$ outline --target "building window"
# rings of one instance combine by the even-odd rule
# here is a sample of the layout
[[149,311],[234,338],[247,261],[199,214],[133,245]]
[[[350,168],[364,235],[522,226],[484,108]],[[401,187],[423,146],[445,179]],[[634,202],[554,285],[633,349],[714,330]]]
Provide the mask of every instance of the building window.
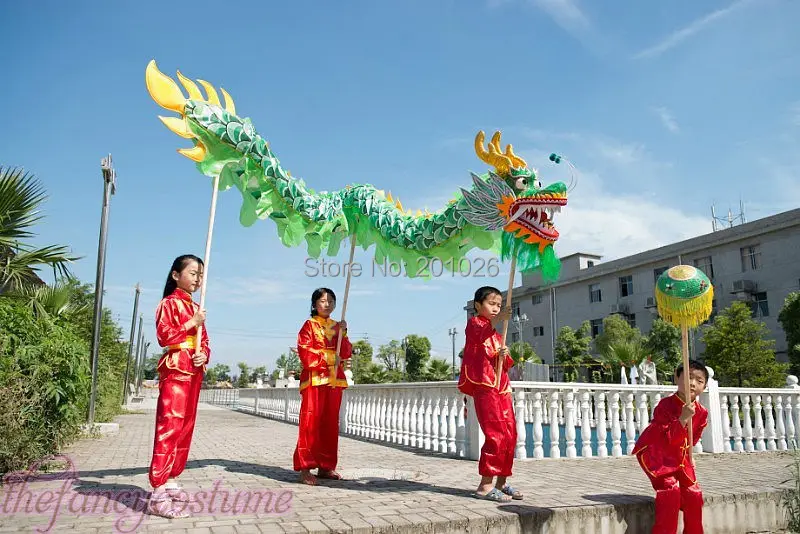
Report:
[[636,318],[635,313],[630,313],[632,314],[622,314],[622,315],[631,327],[636,328]]
[[633,294],[633,287],[632,274],[627,276],[619,277],[619,281],[620,297],[625,297],[629,296]]
[[761,265],[761,256],[760,245],[753,245],[751,246],[740,248],[741,256],[742,273],[749,270],[758,270]]
[[512,305],[512,319],[520,316],[520,307],[519,303],[516,303]]
[[595,319],[590,321],[591,330],[591,334],[593,338],[597,337],[598,335],[602,334],[603,330],[603,323],[602,319]]
[[543,299],[543,298],[541,294],[537,294],[532,296],[532,304],[534,305],[541,304]]
[[599,284],[589,284],[590,298],[590,302],[594,303],[595,302],[602,302],[601,290]]
[[593,267],[594,265],[594,261],[590,260],[588,260],[587,263],[587,268],[589,267]]
[[750,304],[753,316],[756,317],[769,317],[769,309],[767,296],[767,292],[760,292],[754,294],[754,300]]
[[712,258],[710,255],[705,257],[698,258],[693,261],[694,267],[695,267],[705,273],[711,280],[714,276]]
[[660,267],[655,269],[654,270],[654,283],[657,283],[659,276],[669,269],[667,268],[669,267]]
[[511,335],[512,343],[515,343],[519,341],[519,333],[513,331]]
[[543,326],[535,326],[533,329],[533,336],[535,337],[539,337],[544,336],[544,330]]

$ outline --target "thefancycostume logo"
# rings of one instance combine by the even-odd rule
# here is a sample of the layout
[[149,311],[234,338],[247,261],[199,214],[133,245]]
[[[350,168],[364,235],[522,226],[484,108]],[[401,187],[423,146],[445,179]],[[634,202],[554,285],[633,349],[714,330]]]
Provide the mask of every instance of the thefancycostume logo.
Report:
[[[0,490],[0,517],[25,515],[30,516],[41,516],[47,521],[34,527],[35,532],[47,532],[54,528],[60,519],[71,522],[83,516],[115,516],[113,527],[116,532],[123,533],[136,532],[147,514],[147,506],[150,492],[137,487],[110,487],[103,489],[92,488],[92,483],[80,480],[72,459],[64,455],[56,455],[37,461],[26,470],[11,472],[5,475]],[[224,480],[215,480],[210,489],[183,490],[187,502],[174,502],[172,508],[194,515],[229,515],[254,514],[279,516],[289,513],[293,496],[292,490],[276,489],[257,489],[238,490],[224,487]],[[46,472],[40,472],[40,467],[46,463],[50,469]]]

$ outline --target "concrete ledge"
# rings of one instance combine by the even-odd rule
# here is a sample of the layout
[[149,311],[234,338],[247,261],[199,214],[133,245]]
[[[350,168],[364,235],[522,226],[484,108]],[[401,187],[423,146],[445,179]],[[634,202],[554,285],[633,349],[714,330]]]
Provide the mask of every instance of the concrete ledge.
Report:
[[[468,518],[463,516],[445,521],[408,524],[399,528],[396,524],[389,527],[374,527],[370,532],[377,533],[409,534],[424,533],[449,534],[463,533],[510,534],[567,534],[580,533],[607,534],[647,534],[652,530],[654,515],[654,499],[632,495],[627,503],[607,504],[599,503],[594,506],[555,508],[551,509],[522,504],[498,505],[499,514]],[[781,500],[783,492],[775,491],[710,497],[705,499],[703,521],[705,534],[746,534],[786,532],[786,519]],[[679,519],[678,533],[683,531],[682,519]],[[608,495],[619,502],[621,496]]]

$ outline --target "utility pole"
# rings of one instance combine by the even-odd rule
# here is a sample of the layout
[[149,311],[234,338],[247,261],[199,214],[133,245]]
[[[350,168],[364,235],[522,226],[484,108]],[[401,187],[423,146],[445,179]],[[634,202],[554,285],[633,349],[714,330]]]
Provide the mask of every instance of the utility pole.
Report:
[[132,375],[132,381],[135,387],[138,379],[139,369],[139,363],[141,351],[141,346],[143,342],[143,318],[140,314],[139,321],[139,325],[136,344],[135,353],[133,356],[134,371]]
[[94,421],[97,378],[101,322],[102,316],[102,301],[104,285],[105,259],[107,240],[107,229],[109,213],[110,197],[115,193],[116,183],[115,171],[112,166],[112,158],[110,153],[107,158],[102,158],[101,167],[104,183],[104,189],[97,262],[97,270],[96,277],[93,334],[91,346],[91,362],[92,376],[88,420],[88,425],[93,425]]
[[130,366],[134,351],[134,340],[136,332],[136,318],[138,311],[139,296],[141,292],[140,286],[138,283],[135,287],[135,298],[132,318],[128,354],[122,390],[122,403],[124,406],[127,396],[128,382]]
[[455,357],[456,356],[455,349],[455,337],[457,332],[455,327],[448,330],[448,333],[452,339],[452,358],[453,380],[457,379],[456,378],[456,374]]
[[150,342],[145,342],[142,348],[141,360],[139,378],[138,376],[137,390],[141,396],[141,386],[143,379],[143,367],[146,360],[147,355],[150,344]]

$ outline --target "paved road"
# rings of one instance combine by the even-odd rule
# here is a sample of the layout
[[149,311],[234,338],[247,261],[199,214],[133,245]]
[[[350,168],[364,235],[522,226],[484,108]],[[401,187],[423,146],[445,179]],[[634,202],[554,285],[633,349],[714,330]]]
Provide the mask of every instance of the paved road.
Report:
[[[119,435],[81,440],[64,453],[75,466],[72,474],[65,463],[55,465],[51,474],[22,484],[7,483],[0,491],[3,512],[0,516],[0,532],[33,531],[35,527],[95,532],[257,533],[262,532],[375,532],[391,526],[395,532],[413,526],[415,531],[466,531],[468,524],[494,528],[521,515],[539,514],[542,518],[560,510],[584,507],[617,506],[653,501],[650,487],[633,458],[517,461],[511,482],[526,495],[525,501],[499,505],[470,497],[478,480],[476,462],[418,453],[341,437],[339,469],[347,481],[325,481],[318,488],[299,485],[291,463],[298,427],[202,404],[187,470],[180,480],[195,496],[195,514],[188,519],[172,521],[140,513],[148,487],[147,475],[154,429],[154,412],[121,415]],[[698,456],[698,474],[706,496],[729,496],[735,492],[773,492],[789,475],[786,453],[753,453],[736,455]],[[34,510],[38,503],[39,515],[24,512]]]

